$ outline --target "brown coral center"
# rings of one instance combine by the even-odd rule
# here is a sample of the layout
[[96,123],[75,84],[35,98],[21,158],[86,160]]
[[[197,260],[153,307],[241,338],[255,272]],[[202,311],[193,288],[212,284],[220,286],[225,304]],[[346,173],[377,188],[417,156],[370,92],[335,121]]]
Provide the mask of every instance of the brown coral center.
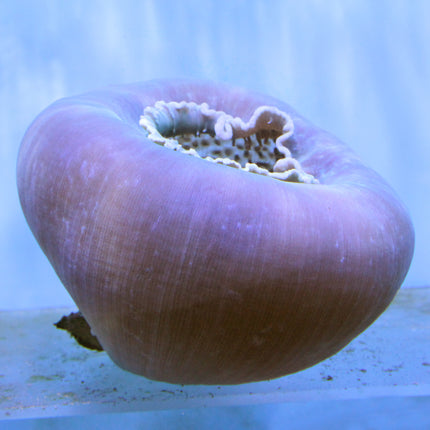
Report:
[[288,147],[288,141],[294,132],[294,125],[292,119],[286,114],[275,107],[261,106],[256,109],[248,122],[220,111],[210,109],[206,103],[198,104],[191,102],[171,102],[157,101],[155,105],[145,108],[144,113],[140,120],[140,125],[146,130],[149,139],[156,143],[179,152],[197,157],[212,162],[271,177],[285,181],[307,183],[319,183],[314,177],[304,171],[298,160],[293,158]]

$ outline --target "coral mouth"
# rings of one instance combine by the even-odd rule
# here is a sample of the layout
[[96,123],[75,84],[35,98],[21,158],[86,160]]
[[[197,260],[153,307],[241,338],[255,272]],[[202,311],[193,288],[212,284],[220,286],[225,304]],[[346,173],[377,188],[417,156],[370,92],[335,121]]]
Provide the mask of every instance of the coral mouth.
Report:
[[241,118],[231,116],[224,112],[211,109],[206,103],[198,104],[191,102],[173,102],[157,101],[154,106],[146,107],[139,123],[147,133],[147,137],[153,142],[179,152],[200,158],[214,163],[221,164],[249,172],[271,177],[283,181],[311,184],[319,183],[315,177],[305,172],[297,159],[293,158],[287,145],[294,131],[294,125],[290,116],[275,107],[267,106],[259,106],[246,124]]

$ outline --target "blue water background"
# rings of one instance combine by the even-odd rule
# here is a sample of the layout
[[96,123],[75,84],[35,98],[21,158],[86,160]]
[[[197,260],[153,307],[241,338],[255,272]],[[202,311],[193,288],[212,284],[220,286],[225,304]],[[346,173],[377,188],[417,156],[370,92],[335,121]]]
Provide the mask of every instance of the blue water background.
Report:
[[417,233],[415,258],[404,286],[430,285],[429,255],[430,231],[430,148],[428,127],[430,120],[430,2],[423,0],[307,0],[302,2],[286,0],[151,1],[77,0],[1,0],[0,5],[0,199],[0,309],[54,306],[72,303],[29,231],[19,206],[15,182],[15,164],[19,144],[26,128],[39,112],[56,99],[107,85],[164,77],[193,77],[220,80],[258,90],[286,101],[318,125],[332,132],[353,147],[365,161],[385,177],[410,209]]
[[[9,309],[71,305],[71,301],[28,229],[18,202],[15,181],[15,165],[19,144],[27,126],[42,109],[58,98],[104,86],[163,77],[190,77],[220,80],[258,90],[286,101],[318,125],[332,132],[350,145],[371,166],[386,178],[409,208],[416,228],[416,253],[405,286],[430,286],[429,244],[430,240],[430,1],[424,0],[160,0],[0,0],[0,309]],[[174,411],[151,413],[0,423],[0,429],[84,428],[207,429],[214,428],[294,429],[304,428],[327,429],[429,429],[429,398],[407,398],[344,402],[327,402],[202,410]]]

